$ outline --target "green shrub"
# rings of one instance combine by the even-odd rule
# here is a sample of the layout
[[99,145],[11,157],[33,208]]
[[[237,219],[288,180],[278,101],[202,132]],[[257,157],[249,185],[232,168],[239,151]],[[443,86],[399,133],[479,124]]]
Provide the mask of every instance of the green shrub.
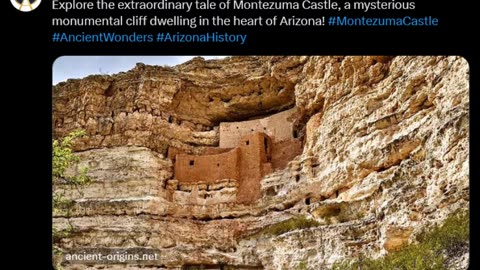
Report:
[[269,236],[275,236],[283,234],[290,231],[307,228],[320,226],[321,224],[315,220],[309,219],[303,216],[297,217],[286,220],[269,226],[260,231],[258,234]]
[[299,263],[296,269],[297,270],[308,270],[308,264],[305,262],[303,261]]
[[[88,171],[88,167],[81,168],[73,175],[67,175],[67,169],[74,166],[78,165],[80,161],[79,157],[74,155],[72,148],[73,144],[76,139],[85,135],[85,131],[80,130],[72,132],[60,140],[53,140],[52,145],[52,181],[54,185],[60,181],[64,181],[66,184],[76,188],[81,195],[81,188],[84,187],[90,183],[90,179],[87,175]],[[63,193],[54,190],[52,194],[52,198],[53,214],[68,216],[70,210],[74,204],[74,202],[66,197]]]
[[407,246],[399,251],[389,254],[384,257],[375,260],[363,257],[359,257],[358,261],[348,262],[349,261],[338,262],[333,265],[332,269],[337,270],[380,270],[387,269],[410,270],[446,270],[445,256],[452,256],[464,248],[468,248],[469,230],[469,211],[462,211],[452,215],[446,219],[442,226],[436,226],[426,230],[417,237],[418,243]]
[[[52,145],[52,182],[53,186],[52,199],[52,207],[53,215],[60,215],[66,217],[70,216],[72,207],[74,206],[75,202],[65,196],[64,191],[58,191],[55,187],[56,184],[62,182],[71,187],[74,187],[81,195],[82,193],[81,189],[90,183],[90,179],[87,175],[88,171],[88,167],[80,168],[74,175],[67,175],[67,170],[70,168],[78,165],[80,161],[79,157],[74,154],[72,149],[74,142],[77,138],[81,137],[86,133],[83,131],[75,131],[60,140],[53,140]],[[60,229],[52,225],[52,253],[55,269],[61,270],[62,257],[63,251],[58,244],[62,239],[70,237],[75,229],[67,219],[68,223],[66,229]]]

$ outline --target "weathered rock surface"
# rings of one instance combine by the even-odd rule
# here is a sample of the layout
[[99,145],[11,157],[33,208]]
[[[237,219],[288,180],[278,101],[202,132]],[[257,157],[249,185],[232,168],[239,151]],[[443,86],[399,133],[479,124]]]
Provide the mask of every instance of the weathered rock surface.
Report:
[[[70,80],[53,87],[54,137],[60,137],[77,128],[86,129],[87,134],[75,147],[84,163],[89,165],[93,183],[80,193],[60,185],[56,186],[77,202],[70,217],[54,216],[54,226],[64,228],[70,223],[75,229],[74,235],[57,243],[65,250],[86,247],[144,247],[160,249],[161,257],[157,264],[142,268],[138,266],[66,265],[65,269],[178,269],[187,265],[225,265],[234,269],[296,269],[301,266],[310,269],[328,269],[335,261],[357,257],[361,254],[376,258],[414,241],[414,236],[427,225],[439,223],[455,210],[469,208],[469,74],[467,61],[459,57],[239,57],[206,61],[199,59],[171,68],[138,65],[132,71],[112,76],[91,76],[81,80]],[[284,168],[261,179],[261,199],[250,205],[231,203],[237,187],[232,181],[220,182],[212,188],[201,185],[179,185],[172,179],[173,165],[164,152],[169,145],[195,154],[205,147],[218,145],[218,124],[223,121],[245,120],[290,108],[295,105],[300,112],[298,124],[304,137],[304,151]],[[276,236],[257,234],[262,228],[298,216],[318,220],[321,226],[295,230]],[[455,269],[467,269],[468,250],[452,262]]]
[[167,144],[182,147],[186,144],[195,145],[218,145],[218,124],[222,121],[232,121],[283,110],[295,105],[294,87],[299,78],[300,71],[307,58],[291,57],[238,57],[217,61],[204,61],[198,58],[184,64],[173,67],[159,67],[140,64],[130,71],[113,76],[95,75],[82,80],[69,80],[53,87],[53,119],[55,136],[65,135],[68,131],[77,128],[86,129],[87,135],[81,144],[77,144],[77,150],[127,145],[144,146],[161,153],[165,153]]

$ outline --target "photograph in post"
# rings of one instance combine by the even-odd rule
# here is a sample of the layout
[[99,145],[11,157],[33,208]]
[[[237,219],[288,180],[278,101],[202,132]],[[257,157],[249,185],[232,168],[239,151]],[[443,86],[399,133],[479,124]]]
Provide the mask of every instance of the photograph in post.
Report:
[[56,269],[216,269],[220,270],[303,269],[467,269],[469,263],[470,131],[469,65],[464,58],[457,56],[366,56],[61,56],[53,65],[52,100],[52,133],[53,261]]

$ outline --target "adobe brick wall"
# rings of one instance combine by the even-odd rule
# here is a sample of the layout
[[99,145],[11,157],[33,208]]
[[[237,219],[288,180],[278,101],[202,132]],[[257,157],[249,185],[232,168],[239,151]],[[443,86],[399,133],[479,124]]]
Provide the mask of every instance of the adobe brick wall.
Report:
[[275,142],[292,139],[294,139],[293,133],[294,117],[293,117],[297,110],[294,108],[264,118],[240,122],[226,122],[220,123],[220,148],[231,148],[236,147],[241,139],[245,136],[254,132],[261,132],[265,133]]
[[224,153],[229,151],[233,148],[228,148],[210,147],[205,147],[202,152],[203,155],[210,155]]
[[203,183],[209,185],[223,179],[232,179],[237,181],[238,185],[236,199],[238,203],[250,203],[260,198],[260,180],[275,169],[283,169],[293,158],[301,153],[303,149],[302,141],[294,134],[294,116],[296,110],[295,108],[265,118],[233,123],[220,123],[220,148],[206,148],[202,151],[202,155],[191,155],[171,146],[168,151],[168,157],[174,161],[174,177],[181,184],[188,184]]
[[221,179],[234,179],[238,181],[239,185],[237,195],[237,202],[242,203],[249,203],[259,198],[260,194],[260,181],[262,177],[272,171],[272,167],[270,163],[272,155],[272,140],[264,133],[255,132],[246,136],[240,140],[237,147],[225,153],[199,156],[183,154],[177,154],[174,168],[175,178],[181,183],[189,183],[204,182],[208,184],[212,184]]
[[202,156],[183,154],[177,154],[174,171],[175,178],[181,182],[187,182],[192,183],[202,181],[208,183],[213,183],[217,180],[224,179],[239,179],[239,174],[238,161],[240,152],[239,149],[234,149],[225,153],[210,155],[202,155]]
[[[229,148],[209,147],[203,147],[205,148],[201,149],[197,155],[213,155],[227,152],[231,150],[233,148]],[[173,146],[169,146],[167,154],[167,157],[175,163],[176,155],[181,154],[188,154],[183,150]]]
[[264,133],[255,132],[244,137],[239,144],[239,148],[241,152],[239,163],[240,174],[241,178],[239,182],[239,186],[237,196],[237,203],[249,203],[257,200],[260,196],[260,181],[264,175],[271,173],[271,166],[263,166],[270,163],[272,146],[272,140]]
[[291,139],[273,143],[272,152],[272,156],[271,163],[274,170],[279,169],[284,169],[291,160],[303,152],[303,142],[299,139]]

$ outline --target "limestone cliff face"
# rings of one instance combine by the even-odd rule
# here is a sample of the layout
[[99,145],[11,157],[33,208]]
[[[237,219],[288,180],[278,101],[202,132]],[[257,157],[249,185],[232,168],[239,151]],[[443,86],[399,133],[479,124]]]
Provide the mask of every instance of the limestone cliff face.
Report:
[[307,58],[289,57],[237,57],[219,61],[204,61],[197,58],[179,66],[167,67],[147,66],[140,64],[130,71],[112,76],[99,75],[91,76],[83,80],[72,80],[56,85],[53,89],[54,136],[61,136],[70,130],[80,127],[86,129],[87,135],[83,142],[77,145],[77,150],[127,145],[144,146],[161,153],[165,153],[167,145],[175,145],[182,148],[192,146],[209,146],[218,144],[218,124],[222,121],[235,121],[283,110],[294,106],[295,102],[294,87],[299,79],[302,67]]
[[[361,254],[376,258],[413,241],[415,235],[428,225],[439,223],[455,210],[469,208],[469,74],[467,61],[459,57],[340,57],[238,57],[206,61],[198,58],[173,68],[138,65],[131,71],[111,76],[93,76],[61,83],[53,87],[53,137],[60,137],[77,128],[84,128],[88,134],[74,146],[85,165],[89,166],[93,182],[81,194],[59,183],[55,189],[65,191],[76,203],[70,217],[55,216],[53,222],[60,228],[73,225],[75,233],[57,243],[66,250],[87,247],[152,247],[162,251],[158,263],[146,266],[65,265],[65,269],[178,269],[190,265],[207,265],[235,269],[327,269],[337,260],[356,258]],[[261,198],[251,204],[234,203],[238,185],[229,178],[211,185],[177,185],[173,175],[173,162],[165,154],[169,145],[190,153],[201,153],[206,147],[219,146],[219,122],[244,121],[292,108],[299,110],[296,121],[304,146],[303,152],[292,160],[285,169],[266,175],[260,182]],[[316,220],[320,226],[295,230],[275,236],[258,234],[264,227],[298,216]],[[465,269],[469,254],[465,250],[450,269]]]

